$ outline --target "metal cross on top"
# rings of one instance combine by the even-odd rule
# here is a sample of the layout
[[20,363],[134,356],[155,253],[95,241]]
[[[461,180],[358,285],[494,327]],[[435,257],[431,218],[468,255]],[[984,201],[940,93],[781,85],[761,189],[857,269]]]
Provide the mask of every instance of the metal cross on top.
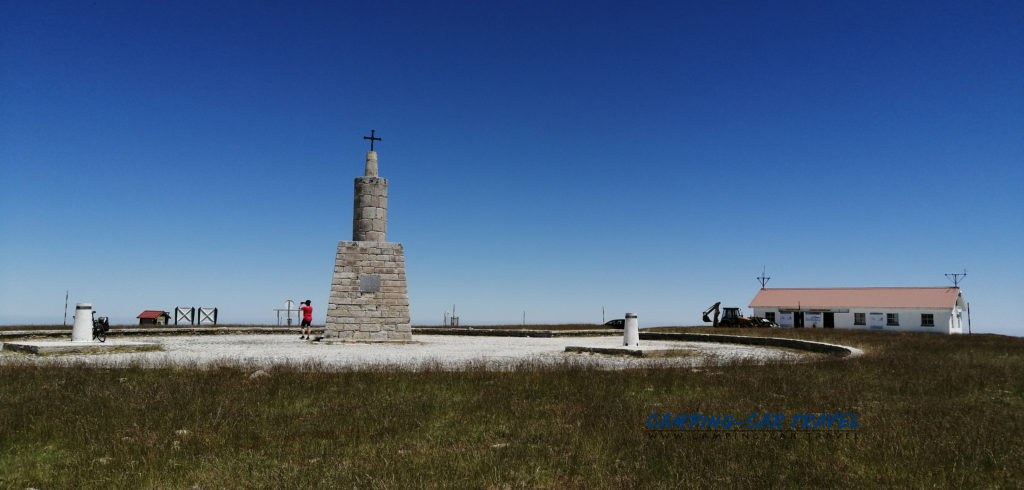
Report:
[[375,130],[371,129],[371,135],[369,136],[364,136],[363,139],[368,140],[371,142],[370,151],[374,151],[374,141],[381,141],[382,139],[374,136],[375,134]]

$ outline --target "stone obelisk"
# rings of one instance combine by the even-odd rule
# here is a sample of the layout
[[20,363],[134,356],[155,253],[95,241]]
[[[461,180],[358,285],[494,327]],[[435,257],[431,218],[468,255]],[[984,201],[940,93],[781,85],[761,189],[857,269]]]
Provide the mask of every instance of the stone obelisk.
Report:
[[412,340],[403,245],[386,241],[388,180],[378,176],[377,154],[373,149],[373,141],[380,141],[373,130],[368,138],[372,147],[366,155],[364,176],[354,179],[353,241],[341,241],[338,245],[324,335],[324,341],[408,341]]

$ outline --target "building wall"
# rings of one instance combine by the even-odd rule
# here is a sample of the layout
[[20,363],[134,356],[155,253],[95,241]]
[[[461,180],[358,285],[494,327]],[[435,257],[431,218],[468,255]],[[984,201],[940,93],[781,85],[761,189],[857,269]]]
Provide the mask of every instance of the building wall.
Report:
[[[835,328],[888,330],[893,331],[932,332],[949,334],[962,333],[962,311],[957,307],[941,309],[889,308],[832,308],[834,316]],[[773,312],[777,323],[785,327],[780,321],[782,311],[776,308],[755,307],[753,311],[753,316],[766,317],[766,313]],[[882,313],[882,327],[872,327],[871,313]],[[934,326],[930,327],[922,326],[922,314],[933,314]],[[887,325],[885,320],[890,313],[898,314],[899,326],[894,326]],[[865,325],[854,325],[855,313],[863,313],[865,318]],[[805,309],[803,313],[818,313],[821,309],[811,312]],[[805,321],[805,327],[809,328],[811,324]]]

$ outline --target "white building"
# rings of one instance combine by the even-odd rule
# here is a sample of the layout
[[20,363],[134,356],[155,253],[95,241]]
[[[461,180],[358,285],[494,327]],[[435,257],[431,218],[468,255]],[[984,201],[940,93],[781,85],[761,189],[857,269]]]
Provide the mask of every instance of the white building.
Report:
[[784,327],[809,327],[869,329],[901,331],[936,332],[951,334],[963,333],[962,313],[967,309],[959,287],[881,287],[876,288],[773,288],[760,290],[750,304],[754,316],[764,317]]

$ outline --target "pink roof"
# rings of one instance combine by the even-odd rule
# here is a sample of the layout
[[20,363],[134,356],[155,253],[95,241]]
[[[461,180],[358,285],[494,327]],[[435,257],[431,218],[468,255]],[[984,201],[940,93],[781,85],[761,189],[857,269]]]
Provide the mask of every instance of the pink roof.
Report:
[[157,310],[146,310],[136,317],[142,319],[148,319],[157,318],[163,315],[169,315],[168,312]]
[[760,290],[748,307],[815,308],[857,307],[892,308],[951,308],[960,301],[960,289],[953,287],[876,287],[870,288],[778,288]]

